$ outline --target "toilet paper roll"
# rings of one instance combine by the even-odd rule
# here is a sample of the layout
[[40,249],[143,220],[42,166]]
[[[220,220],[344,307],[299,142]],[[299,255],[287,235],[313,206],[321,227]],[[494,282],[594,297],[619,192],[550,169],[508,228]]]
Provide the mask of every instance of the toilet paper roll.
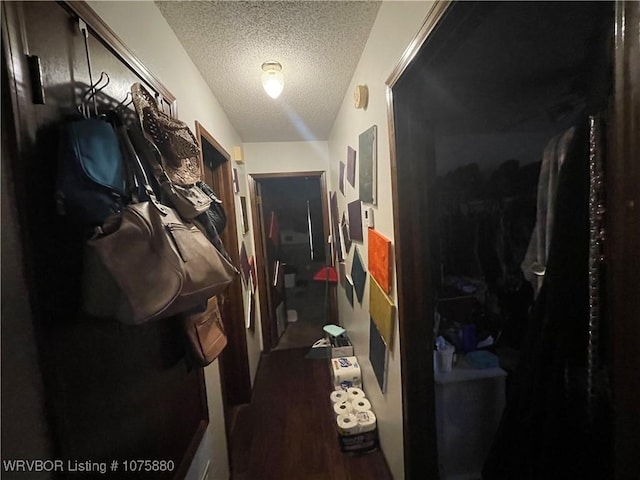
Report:
[[347,389],[347,391],[348,399],[352,401],[358,399],[365,398],[365,394],[363,390],[359,388],[355,387],[351,387]]
[[348,396],[346,391],[342,390],[338,390],[331,392],[330,398],[333,404],[334,403],[339,403],[348,400]]
[[348,414],[352,413],[353,409],[353,407],[351,403],[347,401],[342,401],[344,402],[335,403],[333,406],[334,411],[336,415],[347,414]]
[[377,422],[375,414],[371,410],[359,412],[355,415],[358,423],[358,429],[359,433],[363,433],[367,432],[372,431],[376,428],[376,422]]
[[343,414],[338,416],[336,420],[338,428],[340,435],[351,435],[359,433],[359,428],[357,420],[354,414]]
[[370,411],[372,407],[371,406],[370,402],[365,398],[360,398],[362,399],[356,399],[351,402],[352,408],[354,412],[363,412]]

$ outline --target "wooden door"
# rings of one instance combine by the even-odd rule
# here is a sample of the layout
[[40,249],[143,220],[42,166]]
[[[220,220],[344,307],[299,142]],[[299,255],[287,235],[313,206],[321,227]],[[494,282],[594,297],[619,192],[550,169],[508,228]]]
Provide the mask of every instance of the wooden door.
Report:
[[[228,343],[219,359],[219,365],[227,434],[228,439],[232,429],[237,407],[249,403],[251,396],[251,386],[244,315],[242,282],[239,276],[221,296],[221,311]],[[227,218],[227,224],[221,235],[223,243],[234,263],[239,268],[240,262],[237,235],[237,224],[231,163],[229,154],[200,123],[196,121],[196,137],[200,140],[201,148],[204,180],[222,200]]]
[[[99,462],[119,461],[139,459],[164,461],[162,469],[152,473],[153,478],[183,478],[209,421],[202,369],[189,369],[184,360],[184,346],[180,324],[172,318],[135,326],[121,324],[111,319],[90,318],[81,311],[83,233],[70,220],[56,212],[55,195],[57,128],[62,121],[78,117],[78,101],[90,83],[85,45],[75,11],[67,4],[52,2],[4,2],[3,6],[3,70],[10,95],[12,118],[2,119],[13,123],[15,137],[10,140],[16,154],[2,159],[4,172],[8,172],[11,206],[16,212],[17,222],[2,226],[13,230],[20,239],[32,318],[23,318],[23,322],[32,322],[40,363],[39,374],[44,382],[44,405],[55,458]],[[99,35],[90,26],[88,39],[94,83],[104,70],[111,80],[98,98],[98,109],[113,107],[123,100],[132,83],[141,80],[149,90],[163,94],[165,110],[171,112],[173,97],[134,58],[125,61],[123,44],[108,47],[107,38],[117,43],[115,36],[82,4],[76,4],[86,15],[85,20],[104,33]],[[26,54],[39,57],[41,63],[43,99],[38,98],[26,65]],[[9,380],[19,381],[22,372],[16,371]],[[3,414],[3,421],[20,422],[21,418],[6,418]],[[67,469],[60,476],[75,475]],[[22,438],[12,438],[10,442],[21,442]],[[3,336],[4,343],[13,341]]]

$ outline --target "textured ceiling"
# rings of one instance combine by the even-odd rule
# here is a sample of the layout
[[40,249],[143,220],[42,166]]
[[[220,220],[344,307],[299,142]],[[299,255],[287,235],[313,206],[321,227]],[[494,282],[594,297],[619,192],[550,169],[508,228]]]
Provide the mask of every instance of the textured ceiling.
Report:
[[[366,1],[156,1],[157,6],[200,71],[244,142],[295,141],[326,140],[350,82],[380,6],[380,2]],[[282,63],[285,84],[282,94],[275,100],[267,96],[261,85],[261,64],[269,59]]]

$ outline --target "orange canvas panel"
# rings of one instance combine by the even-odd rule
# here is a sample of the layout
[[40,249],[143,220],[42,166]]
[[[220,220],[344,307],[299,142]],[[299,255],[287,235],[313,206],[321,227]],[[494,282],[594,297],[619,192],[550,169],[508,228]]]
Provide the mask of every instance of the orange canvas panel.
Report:
[[389,294],[391,289],[391,241],[373,229],[368,228],[368,267],[370,275],[374,277],[385,293]]

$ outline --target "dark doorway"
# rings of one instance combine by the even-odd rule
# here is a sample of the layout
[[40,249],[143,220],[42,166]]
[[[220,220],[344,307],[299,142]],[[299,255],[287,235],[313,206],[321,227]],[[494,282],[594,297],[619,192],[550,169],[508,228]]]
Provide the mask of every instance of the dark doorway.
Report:
[[[394,202],[404,414],[405,422],[405,469],[407,478],[450,478],[464,474],[486,478],[549,478],[546,468],[565,478],[611,478],[611,391],[583,388],[588,379],[611,375],[612,344],[609,337],[612,317],[602,311],[599,331],[589,324],[587,277],[588,252],[588,165],[587,116],[598,115],[605,120],[608,138],[615,138],[609,107],[613,102],[613,49],[614,4],[591,2],[457,2],[435,8],[425,24],[410,63],[388,81],[392,89]],[[505,414],[474,448],[464,443],[477,435],[474,419],[452,414],[455,398],[442,408],[442,392],[453,389],[457,371],[446,380],[434,375],[432,351],[435,335],[444,335],[462,354],[472,351],[491,332],[493,353],[507,374],[507,399],[502,391],[490,403]],[[535,297],[523,266],[537,218],[536,205],[541,165],[553,140],[570,131],[578,146],[569,145],[560,170],[564,184],[557,188],[556,224],[546,267],[545,295]],[[471,347],[463,344],[465,326],[479,334]],[[545,301],[554,296],[576,299],[566,313],[567,303]],[[600,334],[599,358],[592,357],[591,340]],[[470,399],[470,390],[460,387],[460,400]],[[576,426],[591,414],[589,429]],[[486,422],[490,409],[480,409],[480,415]],[[558,295],[561,288],[573,289],[571,295]],[[575,202],[569,215],[567,197]],[[601,283],[601,293],[613,293]],[[472,453],[479,457],[465,465]],[[455,428],[466,434],[456,438]]]
[[[333,293],[324,283],[314,280],[314,275],[327,263],[326,243],[328,227],[328,215],[323,171],[307,173],[279,175],[252,175],[249,180],[252,187],[252,207],[257,214],[255,218],[256,251],[262,253],[262,262],[258,261],[258,269],[262,271],[260,277],[269,293],[261,304],[265,342],[265,351],[275,348],[281,349],[310,346],[323,335],[322,326],[329,322],[334,304],[330,298]],[[269,342],[265,330],[272,336]]]
[[[218,298],[221,308],[221,312],[228,343],[218,360],[220,376],[227,439],[230,438],[239,407],[249,403],[251,395],[250,373],[249,369],[241,282],[239,278]],[[234,264],[240,265],[239,257],[233,187],[232,186],[232,171],[228,153],[199,122],[196,122],[196,135],[202,148],[203,180],[211,187],[223,204],[227,218],[227,225],[220,234],[222,241]]]

